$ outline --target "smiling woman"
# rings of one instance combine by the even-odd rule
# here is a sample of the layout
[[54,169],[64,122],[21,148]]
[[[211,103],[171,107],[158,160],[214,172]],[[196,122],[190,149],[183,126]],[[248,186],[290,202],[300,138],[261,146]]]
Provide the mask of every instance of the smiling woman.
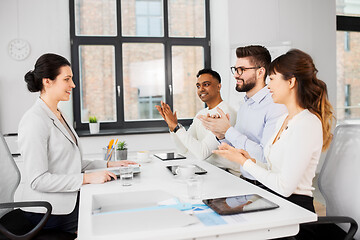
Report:
[[[25,113],[20,122],[18,132],[18,145],[25,164],[22,178],[24,179],[24,189],[20,200],[26,201],[31,200],[48,201],[52,206],[52,214],[44,228],[51,228],[73,233],[77,230],[78,200],[78,192],[82,184],[95,183],[103,183],[112,179],[116,179],[116,175],[109,171],[101,171],[89,173],[81,173],[88,169],[123,166],[133,162],[125,161],[112,162],[100,161],[87,161],[82,159],[78,136],[67,119],[58,108],[58,102],[63,101],[69,101],[71,92],[75,87],[70,63],[64,57],[54,54],[44,54],[37,60],[34,70],[28,72],[24,77],[30,92],[40,92],[39,100]],[[43,216],[44,209],[40,208],[25,209],[24,213],[32,223],[37,223]]]
[[[237,149],[225,143],[213,152],[239,164],[258,181],[263,184],[263,188],[277,194],[298,205],[311,211],[315,212],[313,202],[312,183],[322,150],[326,150],[332,139],[331,129],[333,117],[332,107],[328,99],[326,83],[317,78],[317,70],[311,56],[299,49],[293,49],[273,60],[269,68],[270,81],[268,87],[272,93],[272,98],[275,103],[283,104],[287,107],[288,113],[279,118],[273,135],[264,147],[264,154],[266,162],[262,162],[252,154],[242,149]],[[316,239],[312,236],[313,230],[305,226],[300,226],[300,231],[295,239]]]
[[72,79],[73,75],[69,62],[64,58],[55,54],[45,54],[38,59],[34,71],[29,71],[25,76],[25,80],[27,84],[29,91],[34,92],[41,91],[40,98],[50,109],[55,115],[58,119],[62,119],[60,111],[57,108],[57,104],[61,101],[69,101],[71,92],[75,85]]

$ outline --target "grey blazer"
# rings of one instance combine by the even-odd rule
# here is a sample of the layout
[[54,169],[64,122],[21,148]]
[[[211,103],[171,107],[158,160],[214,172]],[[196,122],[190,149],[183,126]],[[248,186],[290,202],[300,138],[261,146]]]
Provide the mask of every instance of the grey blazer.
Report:
[[[52,214],[68,214],[72,212],[75,206],[78,192],[83,183],[83,176],[82,172],[87,169],[102,168],[106,167],[106,161],[90,161],[82,160],[82,153],[79,144],[79,139],[76,133],[69,123],[69,127],[75,136],[78,143],[77,145],[66,129],[44,102],[39,98],[31,108],[25,113],[20,122],[18,132],[18,139],[19,149],[24,162],[24,168],[22,172],[22,176],[24,183],[24,188],[21,197],[23,201],[44,200],[51,203],[53,208]],[[40,208],[29,208],[23,210],[33,212],[44,213],[46,209]]]

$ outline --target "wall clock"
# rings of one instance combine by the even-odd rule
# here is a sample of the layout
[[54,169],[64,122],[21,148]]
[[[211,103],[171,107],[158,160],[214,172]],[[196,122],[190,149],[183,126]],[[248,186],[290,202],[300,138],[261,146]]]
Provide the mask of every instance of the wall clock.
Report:
[[20,39],[15,39],[11,40],[8,46],[8,51],[10,56],[14,59],[20,61],[26,59],[30,54],[30,45],[26,40]]

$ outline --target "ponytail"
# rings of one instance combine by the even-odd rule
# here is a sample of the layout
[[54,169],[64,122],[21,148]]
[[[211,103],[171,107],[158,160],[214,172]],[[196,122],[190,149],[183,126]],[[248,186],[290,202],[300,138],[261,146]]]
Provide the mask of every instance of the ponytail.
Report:
[[330,145],[333,135],[331,131],[335,118],[333,114],[333,108],[328,99],[327,88],[326,84],[321,80],[316,77],[316,75],[314,75],[313,80],[315,87],[318,92],[318,98],[312,105],[307,107],[311,113],[312,112],[314,114],[321,120],[323,133],[323,145],[322,149],[323,151],[327,149]]

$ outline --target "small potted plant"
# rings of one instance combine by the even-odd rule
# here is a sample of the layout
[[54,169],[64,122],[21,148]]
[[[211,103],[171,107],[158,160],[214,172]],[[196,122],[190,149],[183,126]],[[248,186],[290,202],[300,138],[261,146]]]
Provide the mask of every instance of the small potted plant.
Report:
[[127,145],[125,141],[119,141],[116,147],[116,159],[119,160],[126,160],[127,158]]
[[96,117],[97,116],[90,116],[89,119],[89,124],[90,134],[95,134],[99,133],[99,123]]

